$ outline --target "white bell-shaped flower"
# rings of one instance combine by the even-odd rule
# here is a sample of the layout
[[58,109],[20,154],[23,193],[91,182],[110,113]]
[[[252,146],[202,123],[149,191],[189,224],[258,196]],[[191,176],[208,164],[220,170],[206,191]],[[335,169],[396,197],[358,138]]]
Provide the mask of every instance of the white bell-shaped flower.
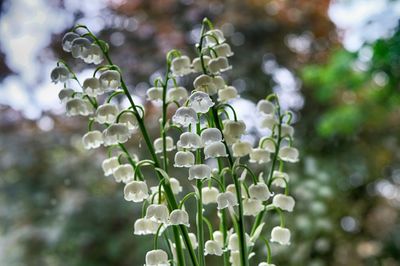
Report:
[[92,63],[97,65],[100,64],[103,60],[103,53],[101,49],[97,44],[93,43],[88,50],[85,57],[83,59],[85,63]]
[[59,82],[64,83],[69,79],[71,78],[71,74],[68,69],[64,66],[56,66],[52,71],[50,75],[51,77],[52,82],[56,84]]
[[241,261],[240,252],[238,251],[231,251],[230,253],[229,260],[230,264],[231,262],[231,266],[241,266]]
[[201,138],[203,145],[207,146],[212,143],[217,142],[221,142],[222,140],[222,134],[220,130],[216,128],[207,128],[201,132]]
[[73,89],[63,89],[59,92],[58,96],[61,102],[61,103],[65,103],[70,100],[73,99],[73,96],[75,92]]
[[[237,234],[238,233],[232,233],[234,234],[230,235],[228,242],[228,246],[227,249],[231,251],[239,251],[240,249],[239,238]],[[245,234],[246,242],[247,246],[249,247],[254,245],[255,244],[251,242],[250,237],[247,233]]]
[[91,104],[87,101],[83,99],[75,98],[74,99],[68,100],[66,104],[67,115],[70,116],[74,116],[78,115],[87,116],[93,113],[95,111],[94,110]]
[[271,102],[267,100],[260,100],[257,104],[257,110],[261,113],[265,115],[273,115],[275,111],[275,105]]
[[[164,152],[163,151],[163,139],[161,138],[156,138],[153,143],[156,154]],[[173,139],[171,137],[167,136],[166,137],[166,151],[171,151],[175,148],[173,143]]]
[[259,182],[260,183],[250,185],[249,188],[249,193],[250,197],[257,200],[264,201],[268,200],[272,195],[268,187],[265,183]]
[[225,102],[234,99],[238,97],[238,92],[236,88],[232,86],[226,86],[225,88],[218,90],[218,101],[223,102]]
[[73,40],[71,44],[71,53],[74,58],[79,58],[83,59],[87,57],[89,50],[91,46],[91,43],[87,38],[79,37]]
[[124,143],[127,142],[130,137],[130,133],[128,127],[123,124],[117,123],[118,124],[113,124],[103,131],[103,135],[104,145],[107,146],[116,145],[120,143]]
[[276,207],[289,212],[292,212],[295,205],[295,201],[293,197],[282,194],[278,194],[273,197],[273,199],[272,204]]
[[181,107],[179,108],[178,108],[172,118],[172,120],[173,122],[182,126],[186,127],[193,123],[196,123],[198,119],[196,111],[193,108],[189,107]]
[[120,78],[121,80],[120,74],[118,71],[114,70],[106,70],[100,75],[99,79],[101,87],[105,90],[113,90],[117,89],[120,85]]
[[223,33],[221,30],[217,29],[213,29],[208,31],[207,30],[205,39],[206,43],[206,46],[213,46],[225,42],[225,38]]
[[189,106],[194,109],[197,113],[207,113],[209,110],[214,104],[214,103],[210,97],[207,93],[201,91],[197,91],[197,92],[192,93],[189,98]]
[[[222,232],[218,230],[213,232],[213,238],[222,248],[224,245],[224,237]],[[228,235],[229,238],[230,235]],[[227,233],[229,234],[229,232]]]
[[106,124],[110,124],[113,123],[118,115],[119,112],[117,106],[113,104],[107,103],[104,104],[99,106],[95,114],[95,119],[98,123],[103,124],[108,123]]
[[189,217],[188,213],[184,210],[178,209],[174,209],[170,214],[169,221],[171,225],[184,225],[189,227],[190,226],[189,221]]
[[188,178],[189,180],[198,179],[210,178],[211,174],[211,169],[208,165],[204,164],[198,164],[191,166],[189,169],[189,176]]
[[182,186],[180,184],[179,180],[176,179],[171,177],[169,181],[170,183],[173,194],[177,195],[178,194],[181,192],[182,192]]
[[[289,175],[286,173],[274,170],[272,177],[273,178],[272,185],[279,187],[285,188],[286,187],[286,182],[287,182],[289,181]],[[285,179],[286,181],[285,183]]]
[[102,168],[104,172],[104,175],[107,176],[112,175],[115,170],[119,165],[118,157],[116,156],[105,159],[102,163]]
[[230,57],[234,55],[234,54],[231,49],[230,45],[227,43],[223,43],[218,45],[217,45],[213,47],[218,56],[226,57]]
[[[202,64],[201,59],[200,57],[197,57],[193,59],[192,63],[192,67],[195,73],[196,72],[203,72],[203,68]],[[209,56],[205,55],[203,57],[203,63],[206,68],[208,64],[208,63],[211,58]]]
[[193,164],[194,166],[195,158],[192,152],[186,151],[179,151],[175,154],[174,163],[174,167],[191,167]]
[[168,222],[169,216],[169,212],[167,206],[162,204],[152,204],[148,206],[145,217],[148,219],[155,221],[155,222],[167,224]]
[[86,78],[82,85],[84,93],[91,97],[96,97],[97,95],[101,95],[105,92],[103,88],[100,86],[100,82],[97,78],[94,77],[90,78]]
[[218,74],[225,71],[230,70],[232,67],[229,63],[227,58],[225,57],[219,56],[219,57],[211,59],[208,63],[208,67],[209,71],[213,74]]
[[100,147],[103,143],[103,137],[101,132],[97,130],[93,130],[95,131],[90,131],[85,134],[82,138],[82,141],[85,149],[92,149]]
[[191,132],[186,132],[182,134],[181,133],[180,139],[178,143],[178,146],[185,149],[194,150],[198,149],[202,147],[202,142],[200,136],[195,133]]
[[219,193],[219,191],[217,188],[213,187],[203,187],[202,190],[202,203],[205,205],[212,203],[217,203],[217,197]]
[[152,235],[156,234],[159,226],[159,223],[156,222],[152,220],[145,218],[139,218],[141,219],[137,219],[134,224],[134,234],[137,235],[148,235],[152,234]]
[[242,157],[247,155],[251,153],[249,152],[252,152],[252,146],[250,142],[244,141],[238,141],[232,145],[233,155],[233,156],[238,157]]
[[290,244],[290,240],[291,234],[289,229],[278,226],[277,226],[273,228],[271,232],[271,242],[276,242],[282,245],[288,245]]
[[223,253],[222,246],[220,246],[218,242],[214,240],[209,240],[205,242],[205,251],[204,255],[214,255],[221,256]]
[[[294,133],[294,128],[291,126],[287,124],[282,124],[281,127],[281,136],[284,137],[286,136],[293,137]],[[279,130],[276,127],[275,131]]]
[[198,245],[197,238],[195,234],[193,233],[189,233],[189,238],[192,246],[194,250],[195,249],[199,246]]
[[182,56],[176,57],[172,60],[171,64],[171,68],[172,72],[175,76],[183,76],[192,73],[190,57],[183,55]]
[[238,139],[244,134],[246,129],[246,123],[245,125],[244,121],[240,120],[234,121],[236,120],[224,120],[224,126],[223,133],[225,137],[229,137],[228,136],[234,139]]
[[151,101],[162,101],[163,95],[163,88],[161,87],[152,87],[148,89],[146,93],[147,95],[147,99]]
[[195,79],[193,83],[195,90],[204,92],[210,95],[217,93],[217,88],[212,77],[208,76],[209,75],[202,74]]
[[278,125],[278,122],[276,118],[273,114],[270,114],[262,116],[261,120],[260,125],[261,128],[266,129],[272,130],[274,127]]
[[299,161],[299,153],[297,149],[293,147],[282,147],[279,151],[278,156],[279,154],[279,157],[282,161],[294,163]]
[[177,101],[186,100],[188,97],[188,92],[186,89],[186,88],[180,86],[178,87],[170,88],[167,92],[167,101]]
[[124,188],[124,197],[126,201],[141,202],[149,197],[149,194],[147,184],[143,181],[132,181],[128,183],[127,183]]
[[215,87],[217,91],[225,88],[226,86],[225,80],[220,76],[215,76],[212,78],[212,82],[213,82]]
[[62,46],[63,50],[67,52],[71,52],[72,44],[73,40],[80,37],[80,35],[79,35],[74,32],[68,32],[63,36],[62,41]]
[[205,159],[211,158],[226,157],[228,156],[225,145],[221,142],[213,142],[205,147],[204,151],[205,157]]
[[145,266],[169,266],[170,264],[168,260],[168,254],[164,251],[160,249],[156,249],[158,250],[153,250],[146,253],[146,262]]
[[136,117],[133,113],[129,112],[123,112],[119,117],[119,123],[124,125],[127,126],[130,131],[132,131],[138,128],[139,126],[139,125],[138,121]]
[[264,262],[262,262],[257,265],[259,266],[277,266],[275,264],[271,264]]
[[264,206],[262,203],[262,201],[254,199],[244,199],[243,202],[243,209],[244,213],[242,213],[246,216],[255,216],[261,212],[264,208]]
[[276,148],[275,143],[272,139],[261,138],[259,143],[260,147],[261,148],[266,150],[271,153],[275,153],[276,152]]
[[[234,184],[230,184],[226,187],[226,191],[228,191],[234,194],[236,194],[236,186]],[[243,186],[241,188],[241,193],[242,197],[245,197],[247,194]]]
[[229,207],[233,207],[239,204],[238,203],[236,196],[236,195],[231,192],[227,191],[227,192],[220,193],[217,197],[217,201],[218,207],[217,205],[218,210],[220,210]]
[[117,166],[114,171],[113,174],[114,177],[116,182],[120,183],[121,182],[126,183],[134,179],[134,168],[129,164],[123,164],[118,166]]
[[257,148],[251,150],[249,162],[254,163],[260,163],[258,164],[266,163],[270,161],[270,152],[265,149]]

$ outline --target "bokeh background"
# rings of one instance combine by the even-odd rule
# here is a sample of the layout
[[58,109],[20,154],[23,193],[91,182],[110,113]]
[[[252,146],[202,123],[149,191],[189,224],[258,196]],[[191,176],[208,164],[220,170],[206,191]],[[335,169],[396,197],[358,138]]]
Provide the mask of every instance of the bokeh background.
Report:
[[[86,129],[85,119],[66,117],[57,97],[59,87],[50,83],[49,74],[59,57],[74,65],[80,79],[89,76],[92,69],[63,52],[60,45],[61,37],[76,23],[85,24],[110,44],[112,58],[124,71],[131,91],[138,99],[142,98],[154,77],[164,69],[164,53],[173,47],[193,56],[202,17],[207,16],[224,31],[235,53],[231,61],[235,68],[225,76],[241,93],[241,99],[233,104],[242,107],[239,115],[250,123],[250,133],[258,135],[252,114],[255,101],[273,91],[279,94],[283,106],[296,114],[296,144],[301,152],[302,162],[288,169],[293,179],[291,190],[297,200],[296,211],[287,217],[287,221],[293,233],[292,246],[282,249],[274,245],[274,262],[278,265],[310,266],[347,265],[400,265],[400,228],[399,219],[400,197],[400,32],[399,27],[400,1],[382,0],[238,0],[216,1],[194,0],[6,0],[0,2],[0,266],[35,265],[80,265],[84,266],[143,265],[145,252],[153,245],[150,238],[133,236],[133,224],[140,212],[139,208],[123,200],[122,186],[103,176],[100,166],[105,151],[89,152],[83,150],[80,140]],[[143,101],[149,111],[148,120],[154,136],[156,132],[157,107]],[[129,146],[143,157],[140,137]],[[265,256],[265,250],[259,249],[257,260]]]

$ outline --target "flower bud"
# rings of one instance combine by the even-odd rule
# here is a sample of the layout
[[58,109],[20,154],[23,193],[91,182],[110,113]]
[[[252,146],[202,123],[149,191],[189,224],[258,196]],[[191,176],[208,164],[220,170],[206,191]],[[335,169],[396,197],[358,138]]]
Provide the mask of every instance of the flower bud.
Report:
[[117,106],[114,105],[109,103],[105,103],[107,104],[100,105],[96,111],[95,115],[95,119],[98,123],[103,124],[108,123],[106,124],[110,124],[114,122],[115,121],[118,114],[118,111]]
[[268,200],[272,195],[268,187],[265,183],[257,183],[256,185],[254,184],[250,185],[249,189],[249,193],[250,197],[257,200],[264,201]]
[[205,205],[212,203],[217,203],[217,197],[219,193],[218,189],[214,187],[203,187],[202,190],[202,203]]
[[73,96],[75,92],[73,89],[63,89],[59,92],[58,96],[61,102],[61,103],[65,103],[70,100],[73,99]]
[[196,123],[198,119],[196,111],[193,108],[189,107],[181,107],[179,108],[178,108],[172,118],[172,121],[175,123],[183,126],[186,127],[193,123]]
[[194,166],[195,159],[194,154],[188,151],[179,151],[175,154],[174,167],[191,167],[193,164]]
[[119,165],[118,157],[114,156],[106,159],[102,162],[102,167],[105,176],[109,176],[109,175],[113,174],[114,171]]
[[222,140],[222,134],[220,130],[216,128],[207,128],[201,132],[201,138],[203,145],[207,146],[212,143],[217,142],[221,142]]
[[122,124],[116,123],[118,124],[113,124],[103,131],[103,133],[104,145],[107,146],[116,145],[120,143],[124,143],[129,140],[130,134],[128,127]]
[[263,206],[262,201],[253,199],[244,199],[243,202],[243,211],[244,211],[243,215],[248,216],[255,216],[259,213],[264,209],[264,204]]
[[82,99],[77,98],[73,98],[75,99],[68,100],[66,104],[67,115],[70,116],[82,115],[83,116],[88,116],[88,115],[93,113],[93,108],[91,104],[87,101]]
[[299,161],[299,153],[297,149],[292,147],[284,147],[279,150],[279,157],[282,161],[294,163]]
[[245,133],[246,127],[245,123],[241,120],[233,121],[235,120],[226,120],[222,123],[224,123],[224,127],[223,132],[225,137],[229,136],[230,137],[234,139],[238,139]]
[[72,44],[73,40],[80,37],[79,35],[73,32],[67,32],[63,37],[62,42],[62,46],[63,50],[67,52],[71,52]]
[[189,107],[193,108],[197,113],[207,113],[209,110],[214,104],[214,103],[208,94],[204,92],[199,91],[191,94],[191,95],[189,98]]
[[134,234],[137,235],[143,235],[156,234],[159,226],[159,223],[156,222],[146,218],[140,218],[135,221],[134,228]]
[[[154,146],[155,152],[158,154],[163,152],[163,138],[159,138],[155,139],[153,144]],[[167,136],[166,137],[166,151],[171,151],[175,148],[173,144],[173,139],[171,137]]]
[[99,79],[101,87],[105,90],[113,90],[117,89],[120,85],[120,78],[121,80],[120,74],[118,71],[114,70],[106,70],[101,74]]
[[238,97],[238,93],[236,88],[232,86],[226,86],[225,88],[218,90],[218,101],[223,102],[230,101],[228,100],[234,99]]
[[146,93],[147,95],[147,99],[151,101],[162,101],[163,95],[163,88],[161,87],[152,87],[148,89]]
[[78,37],[73,40],[71,44],[71,53],[74,58],[79,58],[84,59],[87,55],[91,46],[91,42],[87,39],[82,37]]
[[208,67],[211,73],[214,74],[218,74],[225,71],[230,70],[232,67],[229,63],[227,58],[219,56],[219,57],[211,59],[208,63]]
[[148,206],[146,213],[146,218],[156,222],[161,223],[167,224],[168,223],[169,215],[168,207],[162,204],[152,204]]
[[188,97],[188,91],[183,87],[173,87],[175,88],[170,88],[167,92],[167,101],[175,101],[186,100]]
[[92,63],[97,65],[101,63],[103,60],[103,53],[101,49],[98,45],[93,43],[89,48],[87,52],[85,57],[83,59],[85,63]]
[[244,141],[238,141],[232,145],[233,155],[233,156],[238,157],[242,157],[248,155],[251,151],[252,153],[252,146],[250,142]]
[[134,179],[134,170],[131,164],[123,164],[116,167],[113,173],[113,175],[115,179],[115,181],[119,183],[122,182],[126,183]]
[[[195,73],[196,72],[203,72],[203,68],[202,64],[201,59],[200,57],[197,57],[193,59],[192,63],[192,67]],[[203,59],[204,66],[207,66],[209,61],[211,58],[209,56],[205,55],[204,54]]]
[[103,137],[101,132],[97,130],[93,131],[90,131],[85,134],[82,139],[83,144],[85,149],[92,149],[100,147],[103,142]]
[[[274,171],[272,177],[273,178],[272,185],[279,187],[285,188],[286,187],[286,182],[287,182],[289,181],[289,177],[287,173],[276,171]],[[285,183],[285,179],[286,181]]]
[[87,78],[83,83],[83,89],[84,93],[91,97],[96,97],[97,95],[101,95],[104,93],[104,89],[100,86],[100,82],[97,78],[93,77],[91,78]]
[[273,115],[275,111],[275,105],[271,102],[267,100],[260,100],[257,104],[257,110],[261,113],[265,115]]
[[188,56],[183,55],[183,56],[176,57],[172,60],[171,65],[171,70],[174,76],[183,76],[192,73],[191,64],[191,62]]
[[213,29],[208,31],[207,30],[205,39],[206,43],[206,46],[212,46],[225,42],[225,38],[223,33],[221,30],[217,29]]
[[123,112],[119,117],[119,123],[125,125],[131,132],[139,127],[138,121],[135,115],[131,112]]
[[174,209],[170,214],[169,220],[171,225],[185,225],[189,227],[190,226],[189,221],[189,217],[188,213],[184,210],[178,209]]
[[288,245],[290,244],[290,240],[291,234],[289,229],[278,226],[277,226],[273,228],[271,232],[271,242],[276,242],[282,245]]
[[211,174],[211,169],[208,165],[204,164],[196,164],[198,165],[194,165],[189,168],[189,176],[188,178],[189,180],[198,179],[200,180],[206,178],[210,178]]
[[251,150],[249,162],[254,163],[260,163],[258,164],[266,163],[270,161],[270,154],[266,149],[256,148]]
[[212,95],[216,93],[217,93],[217,88],[212,77],[208,76],[209,75],[202,74],[195,79],[193,83],[195,90],[207,93],[207,94]]
[[205,147],[204,151],[205,157],[205,159],[212,158],[222,157],[226,157],[228,156],[227,154],[225,145],[221,142],[213,142]]
[[236,196],[236,195],[228,191],[229,192],[224,192],[219,194],[217,197],[217,205],[218,203],[217,209],[220,210],[229,207],[233,207],[239,204],[238,203]]
[[209,240],[205,242],[205,251],[204,255],[214,255],[221,256],[223,253],[222,246],[218,245],[220,244],[214,240]]
[[153,250],[146,253],[146,260],[145,258],[146,263],[145,266],[163,266],[170,265],[170,263],[168,261],[168,256],[166,252],[160,249],[156,249],[158,250]]
[[71,74],[68,69],[64,66],[56,66],[52,71],[50,75],[53,83],[57,84],[59,82],[64,83],[69,79],[71,78]]
[[295,205],[295,201],[293,197],[282,194],[278,194],[273,197],[273,199],[272,204],[276,207],[289,212],[292,212]]
[[222,44],[217,45],[214,47],[213,48],[217,54],[218,56],[225,57],[230,57],[234,55],[234,54],[231,49],[230,45],[226,43],[222,43]]
[[148,188],[145,182],[141,181],[132,181],[128,183],[127,183],[124,188],[124,197],[126,201],[141,202],[149,197]]
[[181,133],[180,139],[178,143],[178,146],[185,149],[194,150],[198,149],[202,147],[202,142],[200,136],[195,133],[191,132],[186,132],[182,134]]
[[276,126],[278,125],[278,122],[274,115],[270,114],[268,115],[264,115],[261,120],[260,127],[263,128],[271,130]]

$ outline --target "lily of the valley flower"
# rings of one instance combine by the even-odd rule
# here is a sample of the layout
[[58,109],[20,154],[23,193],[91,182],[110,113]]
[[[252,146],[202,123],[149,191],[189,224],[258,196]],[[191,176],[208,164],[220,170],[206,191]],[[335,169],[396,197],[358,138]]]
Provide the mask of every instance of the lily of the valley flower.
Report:
[[204,151],[205,157],[205,159],[211,158],[226,157],[228,156],[226,150],[225,145],[221,142],[213,142],[205,147]]
[[91,46],[91,43],[87,38],[79,37],[73,40],[71,44],[71,53],[74,58],[78,58],[83,59],[87,57],[89,50]]
[[273,199],[272,204],[276,207],[289,212],[292,212],[295,205],[295,201],[293,197],[282,194],[278,194],[273,197]]
[[196,164],[198,165],[194,165],[189,168],[189,180],[198,179],[210,178],[211,174],[211,169],[208,165],[204,164]]
[[223,43],[218,45],[217,45],[213,47],[218,56],[225,57],[230,57],[234,55],[234,54],[231,49],[230,45],[227,43]]
[[210,95],[217,93],[217,87],[212,77],[208,76],[209,75],[202,74],[195,79],[193,83],[195,90],[204,92]]
[[257,265],[259,266],[277,266],[275,264],[271,264],[264,262],[262,262]]
[[184,210],[179,209],[175,209],[170,213],[169,222],[172,225],[184,225],[189,227],[189,217],[188,213]]
[[[196,72],[203,72],[203,68],[201,58],[199,57],[197,57],[193,59],[192,63],[192,67],[195,73]],[[205,55],[203,57],[203,62],[204,66],[207,66],[211,58],[209,56]]]
[[238,141],[232,145],[233,155],[233,156],[238,157],[242,157],[247,155],[251,153],[252,151],[252,146],[250,142],[244,141]]
[[177,101],[186,100],[188,97],[188,91],[183,87],[179,86],[179,87],[170,88],[167,92],[167,100],[170,101]]
[[294,128],[291,126],[286,124],[282,124],[281,127],[281,136],[283,137],[288,136],[293,137],[294,133]]
[[71,78],[71,75],[68,69],[64,66],[58,66],[53,69],[50,76],[51,76],[52,82],[56,84],[59,82],[64,83],[69,79]]
[[93,130],[95,131],[90,131],[85,134],[82,139],[83,144],[85,149],[92,149],[100,147],[103,143],[103,136],[101,132],[97,130]]
[[209,110],[214,104],[214,103],[208,94],[204,92],[198,91],[199,92],[195,92],[190,95],[189,100],[189,106],[194,109],[197,113],[207,113]]
[[[272,185],[279,187],[285,188],[286,187],[286,182],[287,182],[289,181],[289,177],[287,173],[282,172],[278,171],[274,171],[272,177],[273,178]],[[285,183],[285,179],[286,181]]]
[[223,134],[225,138],[229,137],[233,139],[238,139],[245,133],[246,127],[244,121],[240,120],[236,121],[232,120],[226,120],[225,119],[224,124]]
[[277,126],[278,122],[275,116],[271,114],[267,114],[269,115],[264,115],[261,120],[260,127],[266,129],[272,130],[273,128]]
[[128,183],[127,183],[124,188],[124,196],[125,200],[130,201],[137,202],[141,202],[149,197],[148,189],[147,184],[143,181],[132,181]]
[[62,42],[62,46],[63,50],[67,52],[71,52],[72,44],[73,40],[80,37],[79,35],[73,32],[67,32],[63,37]]
[[171,64],[171,68],[172,72],[175,76],[183,76],[192,73],[191,64],[191,62],[188,56],[182,55],[183,56],[176,57],[172,60]]
[[168,261],[168,254],[164,251],[160,249],[156,249],[158,250],[153,250],[146,253],[146,262],[145,266],[169,266],[170,264]]
[[250,185],[249,187],[249,191],[250,197],[257,200],[264,201],[268,200],[272,195],[267,185],[264,183],[258,182],[260,183]]
[[59,92],[58,96],[61,102],[61,103],[65,103],[73,98],[73,96],[75,92],[73,89],[63,89]]
[[111,175],[119,165],[118,157],[116,156],[105,159],[102,163],[102,168],[104,172],[104,175],[107,176]]
[[271,242],[276,242],[282,245],[288,245],[290,244],[290,240],[291,234],[289,229],[283,227],[277,226],[273,228],[271,232]]
[[167,206],[162,204],[152,204],[148,206],[146,213],[146,218],[156,222],[161,223],[167,224],[169,219],[169,212]]
[[114,169],[113,174],[115,181],[119,183],[120,182],[127,183],[132,180],[133,180],[134,176],[134,170],[131,164],[123,164],[118,166]]
[[180,139],[177,144],[179,147],[190,150],[194,150],[198,149],[202,147],[202,142],[200,136],[195,133],[191,132],[186,132],[182,134],[181,133]]
[[206,46],[213,46],[217,44],[221,44],[221,43],[225,42],[225,38],[223,33],[221,30],[217,29],[213,29],[208,31],[207,30],[205,39],[206,43]]
[[236,88],[232,86],[226,86],[225,88],[218,90],[218,101],[225,102],[238,97],[238,92]]
[[137,219],[134,224],[134,234],[137,235],[148,235],[152,234],[152,235],[156,234],[159,226],[159,223],[149,219],[145,218],[139,218],[141,219]]
[[179,151],[175,154],[174,167],[191,167],[193,164],[194,166],[195,158],[192,152],[186,151]]
[[[239,251],[240,247],[239,241],[239,237],[238,237],[237,233],[232,233],[234,234],[230,235],[228,243],[228,250],[233,251]],[[245,235],[247,246],[250,247],[254,245],[255,244],[251,242],[250,237],[247,233]]]
[[104,89],[100,86],[100,82],[97,78],[93,77],[91,78],[87,78],[83,83],[83,89],[84,93],[91,97],[95,97],[104,93]]
[[270,115],[274,114],[275,110],[275,105],[271,102],[267,100],[260,100],[257,104],[257,110],[261,113],[265,115]]
[[117,106],[109,103],[105,103],[107,104],[100,105],[96,111],[95,116],[96,123],[97,122],[101,124],[106,124],[104,123],[110,124],[114,122],[115,121],[119,111],[118,110]]
[[[156,153],[162,153],[163,151],[163,139],[161,138],[156,138],[153,143],[154,147]],[[175,148],[173,143],[173,139],[171,137],[167,136],[166,137],[166,151],[171,151]]]
[[170,181],[171,188],[173,192],[173,194],[177,195],[178,194],[181,192],[182,192],[182,186],[180,184],[179,180],[176,179],[171,177],[169,181]]
[[260,163],[258,164],[266,163],[270,161],[270,152],[265,149],[258,148],[254,148],[250,153],[250,157],[249,162],[254,163]]
[[182,126],[185,127],[189,126],[191,124],[196,123],[198,119],[196,111],[192,108],[190,107],[182,107],[178,108],[172,118],[172,120],[173,122]]
[[101,74],[99,78],[100,84],[104,90],[113,90],[117,89],[120,85],[120,78],[121,80],[120,74],[118,71],[114,70],[106,70]]
[[103,60],[103,53],[101,49],[98,45],[93,43],[89,48],[87,52],[85,57],[83,59],[85,63],[92,63],[97,65],[101,63]]
[[151,101],[162,101],[163,95],[163,88],[161,87],[152,87],[148,89],[146,93],[147,95],[147,99]]
[[222,140],[222,134],[220,130],[216,128],[207,128],[201,132],[201,139],[204,145],[207,146],[215,142],[221,142]]
[[223,253],[222,246],[220,246],[218,242],[214,240],[209,240],[205,242],[205,251],[204,255],[214,255],[221,256]]
[[299,153],[297,149],[292,147],[284,147],[280,149],[278,154],[280,159],[283,161],[288,162],[294,163],[299,161]]
[[247,216],[255,216],[261,212],[264,208],[264,206],[262,203],[262,201],[254,199],[244,199],[243,202],[243,207],[244,215]]
[[124,143],[129,140],[130,134],[129,130],[126,125],[119,123],[115,124],[113,124],[103,131],[103,133],[104,145],[107,146],[116,145],[120,143]]
[[202,190],[202,203],[205,205],[212,203],[217,203],[217,199],[219,192],[219,191],[217,188],[213,187],[203,187]]
[[74,99],[68,100],[66,104],[67,115],[70,116],[77,116],[75,115],[87,116],[93,113],[95,111],[94,110],[91,104],[87,101],[83,99],[75,98]]
[[119,123],[125,125],[131,131],[132,131],[138,128],[139,126],[137,118],[133,113],[129,112],[123,112],[119,117]]
[[219,56],[219,57],[211,59],[208,63],[208,68],[212,74],[218,74],[222,72],[224,72],[231,69],[232,67],[229,63],[227,58],[222,56]]
[[217,197],[217,202],[218,206],[216,207],[220,210],[229,207],[233,207],[239,204],[238,203],[236,196],[236,195],[231,192],[227,191],[227,192],[220,193]]
[[[276,148],[275,144],[273,140],[269,139],[262,138],[261,140],[260,138],[260,148],[264,149],[271,153],[275,153],[276,152]],[[262,143],[262,147],[261,145]]]

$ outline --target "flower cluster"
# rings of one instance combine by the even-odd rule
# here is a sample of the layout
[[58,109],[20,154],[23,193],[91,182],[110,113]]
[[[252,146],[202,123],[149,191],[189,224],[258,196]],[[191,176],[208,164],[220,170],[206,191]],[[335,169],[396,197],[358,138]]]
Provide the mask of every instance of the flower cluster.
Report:
[[[257,110],[261,121],[260,126],[267,129],[268,134],[262,137],[256,146],[242,137],[247,134],[245,122],[238,119],[235,110],[229,103],[239,95],[236,88],[227,84],[221,74],[232,68],[228,59],[233,53],[221,30],[215,29],[209,20],[205,19],[196,49],[198,54],[193,60],[175,49],[167,54],[167,71],[164,77],[158,77],[147,93],[147,100],[162,102],[159,138],[151,140],[144,122],[146,113],[143,107],[135,104],[118,67],[113,64],[108,54],[108,44],[98,39],[86,26],[78,26],[64,36],[62,43],[64,51],[71,52],[74,58],[81,58],[87,63],[101,63],[105,58],[108,63],[98,67],[81,85],[72,69],[61,60],[51,74],[52,81],[65,84],[58,96],[65,105],[68,116],[89,116],[89,130],[82,139],[85,149],[94,149],[103,146],[109,150],[109,157],[101,163],[105,176],[113,176],[116,182],[124,184],[124,200],[143,204],[143,215],[136,218],[133,231],[135,235],[154,235],[154,249],[146,253],[145,265],[183,265],[185,252],[193,265],[205,266],[205,256],[213,255],[222,257],[225,265],[249,265],[249,261],[254,255],[253,248],[259,240],[268,247],[267,259],[258,266],[273,265],[270,242],[285,245],[290,244],[291,232],[285,227],[284,212],[293,212],[295,201],[289,194],[289,176],[283,170],[284,163],[293,163],[299,160],[299,152],[293,145],[294,128],[290,125],[292,114],[281,110],[277,96],[272,94],[257,103]],[[152,157],[141,160],[131,154],[125,145],[136,131],[141,133]],[[280,218],[280,224],[272,228],[269,239],[265,238],[264,218],[267,212],[275,212]],[[185,196],[179,179],[168,176],[170,167],[180,168],[193,187],[185,189]],[[193,87],[191,91],[178,85],[179,77],[193,76]],[[122,108],[113,98],[122,94],[132,105],[128,108]],[[196,215],[185,208],[186,200],[194,198],[197,206]],[[80,92],[67,88],[70,79],[76,80],[82,88]],[[142,174],[142,166],[149,166],[154,169],[156,178]],[[163,235],[168,239],[165,249],[158,247],[158,238]],[[172,118],[167,117],[167,108],[177,107]],[[178,138],[170,133],[172,129],[179,131]],[[168,154],[174,152],[174,160],[170,163]],[[204,217],[205,210],[216,217]],[[169,238],[167,231],[172,231],[174,237]],[[113,155],[115,148],[122,152]],[[204,226],[210,234],[206,238]],[[265,169],[256,173],[260,166]]]

